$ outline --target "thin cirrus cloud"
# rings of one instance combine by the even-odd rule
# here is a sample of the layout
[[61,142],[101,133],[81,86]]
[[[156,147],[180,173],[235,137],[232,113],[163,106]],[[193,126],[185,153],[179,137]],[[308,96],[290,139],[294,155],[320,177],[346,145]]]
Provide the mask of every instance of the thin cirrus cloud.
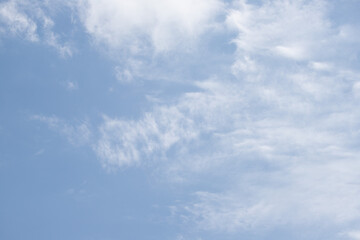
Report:
[[[95,151],[103,161],[104,165],[108,167],[120,167],[124,165],[137,165],[146,159],[156,156],[165,156],[167,151],[172,147],[189,143],[193,140],[197,139],[201,133],[210,132],[217,128],[224,127],[228,122],[227,118],[231,113],[231,107],[241,100],[236,97],[232,99],[227,96],[237,92],[228,86],[223,86],[213,81],[209,81],[196,84],[204,91],[187,93],[178,100],[176,104],[172,105],[163,105],[155,107],[152,112],[145,113],[143,118],[137,121],[129,121],[105,117],[104,122],[100,128],[100,137],[96,146]],[[237,113],[232,117],[236,118]]]

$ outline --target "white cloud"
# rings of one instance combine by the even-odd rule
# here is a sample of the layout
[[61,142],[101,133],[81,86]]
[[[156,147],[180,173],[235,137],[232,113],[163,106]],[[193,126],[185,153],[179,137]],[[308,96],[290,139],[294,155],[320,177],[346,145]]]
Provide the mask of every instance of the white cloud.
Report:
[[[356,158],[350,159],[343,159],[339,158],[328,160],[301,156],[296,163],[289,156],[286,160],[293,163],[286,164],[277,162],[272,163],[273,170],[242,170],[238,168],[238,177],[230,177],[234,183],[227,191],[216,193],[203,192],[196,197],[193,204],[187,204],[180,213],[187,217],[188,221],[197,223],[201,229],[221,231],[228,231],[255,230],[261,228],[273,228],[280,225],[297,226],[305,225],[308,223],[326,226],[341,226],[359,219],[359,204],[357,200],[360,196],[358,189],[356,170],[359,166]],[[314,163],[306,162],[311,159]],[[327,157],[333,157],[330,153]]]
[[54,21],[45,13],[49,10],[46,2],[44,3],[36,1],[9,0],[0,4],[0,32],[14,36],[24,38],[29,41],[36,42],[41,42],[56,49],[62,57],[72,56],[72,49],[68,43],[62,43],[59,39],[59,35],[53,31]]
[[215,24],[215,19],[218,13],[222,11],[223,5],[219,0],[200,0],[196,1],[186,0],[181,1],[173,0],[136,0],[130,1],[122,0],[118,1],[114,0],[108,0],[100,2],[93,0],[83,0],[79,6],[79,10],[84,24],[88,32],[97,41],[116,49],[129,48],[132,53],[142,52],[149,45],[155,48],[156,53],[174,49],[195,40]]
[[[332,47],[340,51],[349,47],[347,39],[339,42],[338,32],[333,29],[325,14],[327,10],[325,2],[313,1],[268,1],[259,5],[238,1],[237,9],[230,11],[226,22],[240,33],[234,41],[237,45],[238,57],[231,69],[239,82],[235,84],[240,105],[230,105],[230,114],[222,117],[227,121],[228,130],[224,131],[218,124],[212,128],[218,130],[212,133],[216,144],[211,144],[214,148],[179,164],[175,168],[189,178],[189,172],[196,170],[213,177],[220,176],[233,183],[218,192],[200,192],[192,204],[187,204],[183,209],[182,216],[190,222],[196,222],[200,228],[208,230],[225,231],[236,231],[246,229],[255,229],[285,225],[305,225],[309,223],[327,226],[343,226],[359,219],[360,211],[357,170],[360,153],[356,146],[360,139],[358,128],[359,112],[357,107],[358,73],[349,66],[340,65],[336,66],[329,63],[340,60],[327,53],[327,47]],[[223,99],[231,99],[235,95],[224,95]],[[359,49],[352,41],[352,48]],[[197,168],[198,161],[202,162],[201,167]],[[304,62],[293,64],[293,60]],[[213,110],[207,105],[207,111]],[[225,81],[220,84],[225,87]],[[285,60],[278,59],[285,56]],[[317,44],[323,43],[326,47]]]
[[100,130],[101,136],[95,148],[96,152],[103,161],[104,166],[109,168],[130,165],[138,164],[150,155],[152,158],[156,155],[160,157],[172,146],[177,143],[190,140],[197,136],[197,130],[192,128],[192,121],[185,116],[175,107],[162,107],[155,110],[155,112],[145,114],[144,118],[138,121],[126,121],[105,117],[105,121]]
[[[173,181],[192,181],[199,175],[211,180],[211,176],[220,176],[219,185],[222,181],[233,182],[218,193],[202,192],[193,204],[185,206],[183,216],[205,230],[236,231],[240,229],[283,224],[303,224],[308,222],[330,224],[342,224],[358,219],[360,206],[356,170],[360,167],[357,160],[360,153],[354,145],[360,138],[360,132],[356,131],[360,114],[355,96],[343,97],[346,89],[350,89],[355,82],[348,78],[343,79],[341,71],[332,70],[331,76],[323,75],[323,71],[312,70],[311,65],[305,64],[300,68],[262,70],[263,66],[259,65],[263,72],[258,73],[254,81],[214,79],[197,83],[200,90],[184,94],[176,103],[158,106],[138,120],[130,121],[106,118],[100,129],[102,135],[95,148],[105,167],[118,167],[150,164],[158,168]],[[258,166],[254,168],[246,168],[253,165]]]
[[[194,83],[195,91],[186,93],[166,104],[161,101],[154,101],[157,105],[138,119],[121,119],[106,116],[99,129],[99,135],[93,148],[102,161],[105,168],[151,165],[173,181],[195,183],[212,180],[221,190],[207,190],[196,192],[194,200],[179,207],[182,217],[203,229],[225,231],[238,231],[247,228],[282,225],[300,225],[315,223],[330,226],[342,226],[359,219],[360,209],[358,185],[359,154],[358,145],[360,138],[360,113],[358,109],[359,85],[359,73],[341,57],[336,56],[328,49],[359,49],[357,41],[349,41],[347,28],[335,28],[327,17],[327,1],[287,0],[274,0],[256,4],[245,1],[237,1],[229,12],[225,23],[238,35],[234,39],[237,49],[231,69],[233,77],[220,76]],[[83,22],[91,37],[115,50],[129,48],[131,53],[149,51],[149,45],[159,52],[171,50],[198,37],[211,27],[221,5],[218,1],[102,1],[81,1],[80,10]],[[53,129],[60,132],[73,143],[81,142],[88,143],[91,136],[88,124],[70,125],[54,117],[35,116],[34,118],[47,123]],[[127,59],[127,66],[114,68],[119,81],[130,82],[141,73],[142,60]]]
[[274,48],[274,52],[282,56],[292,59],[296,60],[300,60],[306,58],[307,56],[306,50],[301,46],[299,46],[296,44],[293,45],[295,46],[277,46]]
[[37,33],[37,24],[24,13],[20,12],[15,1],[7,1],[9,2],[4,2],[0,4],[0,22],[6,25],[6,26],[11,33],[15,35],[23,35],[27,40],[32,41],[38,41],[39,37]]
[[236,86],[230,83],[226,85],[220,84],[213,80],[208,81],[197,83],[197,86],[203,90],[202,92],[193,92],[187,93],[179,99],[173,104],[156,106],[152,112],[145,113],[143,117],[136,121],[114,119],[107,117],[104,118],[104,123],[100,128],[101,136],[95,149],[106,167],[117,167],[125,165],[144,164],[144,159],[163,158],[167,155],[172,148],[182,156],[182,146],[186,146],[191,145],[193,140],[199,139],[199,134],[203,134],[209,132],[227,130],[229,122],[238,118],[238,113],[233,113],[233,107],[237,105],[241,108],[242,98],[236,95],[240,89]]
[[[258,5],[253,4],[249,1],[241,0],[237,0],[234,9],[229,12],[226,22],[229,27],[239,32],[238,36],[234,41],[237,46],[239,51],[249,52],[253,54],[266,55],[274,54],[291,59],[298,60],[303,60],[311,58],[318,48],[323,47],[328,41],[323,37],[328,34],[330,24],[324,16],[326,10],[325,6],[326,2],[321,0],[319,1],[303,1],[305,0],[287,1],[279,0],[271,1]],[[319,39],[323,40],[320,42],[316,41]]]
[[[261,203],[258,203],[250,207],[245,205],[241,200],[234,201],[234,196],[214,194],[206,192],[197,192],[196,195],[200,201],[190,206],[185,207],[185,210],[191,213],[192,221],[197,222],[201,228],[208,230],[217,230],[233,232],[240,228],[250,228],[255,227],[259,218],[270,213],[271,207]],[[188,215],[184,215],[185,219],[189,216]]]
[[[217,192],[204,191],[197,193],[193,203],[184,203],[182,217],[196,223],[201,229],[227,231],[237,231],[246,228],[282,225],[300,225],[315,223],[330,226],[340,226],[359,219],[360,209],[358,185],[359,153],[356,146],[360,139],[359,124],[360,114],[357,101],[358,72],[350,66],[332,64],[340,60],[328,53],[325,45],[344,49],[354,42],[339,41],[338,34],[326,16],[327,7],[323,1],[281,1],[277,0],[256,5],[240,1],[234,10],[230,11],[226,22],[239,32],[235,40],[237,50],[235,62],[231,68],[236,78],[231,80],[220,77],[197,83],[198,91],[186,93],[174,102],[157,106],[138,120],[122,120],[106,118],[100,129],[101,135],[95,149],[106,167],[116,167],[146,164],[147,159],[173,181],[205,181],[210,179],[223,187]],[[350,45],[358,50],[358,45]],[[169,161],[154,161],[158,159]]]
[[73,51],[69,44],[67,43],[63,43],[65,44],[60,43],[58,35],[51,31],[48,31],[44,40],[45,42],[45,43],[54,48],[58,51],[61,56],[66,57],[71,57],[73,53]]

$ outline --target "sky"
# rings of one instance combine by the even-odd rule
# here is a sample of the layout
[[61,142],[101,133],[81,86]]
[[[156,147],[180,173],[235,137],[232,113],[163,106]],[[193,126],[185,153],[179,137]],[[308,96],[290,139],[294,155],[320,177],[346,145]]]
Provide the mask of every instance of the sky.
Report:
[[154,240],[360,240],[360,0],[163,0],[0,0],[0,240],[121,240],[125,239]]

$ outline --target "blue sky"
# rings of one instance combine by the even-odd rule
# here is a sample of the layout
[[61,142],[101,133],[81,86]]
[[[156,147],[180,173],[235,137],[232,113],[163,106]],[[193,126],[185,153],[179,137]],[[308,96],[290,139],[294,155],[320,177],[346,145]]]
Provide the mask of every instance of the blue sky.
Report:
[[77,0],[69,1],[7,0],[0,3],[0,239],[15,240],[19,239],[116,240],[122,239],[209,240],[307,239],[360,240],[360,107],[360,2],[356,0],[277,0],[269,1],[181,0]]

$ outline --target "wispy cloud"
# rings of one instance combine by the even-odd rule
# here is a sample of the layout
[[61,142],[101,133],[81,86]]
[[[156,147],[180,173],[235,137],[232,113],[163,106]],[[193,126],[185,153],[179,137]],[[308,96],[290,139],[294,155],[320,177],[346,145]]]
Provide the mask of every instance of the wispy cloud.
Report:
[[[1,21],[7,28],[6,30],[15,35],[23,35],[27,40],[32,41],[38,41],[39,37],[37,33],[37,24],[25,14],[19,11],[16,1],[9,1],[1,3],[0,8],[0,17]],[[2,29],[3,31],[6,29]]]
[[91,136],[92,138],[92,133],[90,129],[90,125],[85,121],[82,122],[77,124],[70,124],[65,121],[53,116],[34,115],[30,117],[32,120],[36,120],[44,123],[48,125],[49,128],[55,131],[66,138],[72,145],[76,146],[80,146],[86,144],[90,144]]
[[60,41],[58,34],[53,31],[54,22],[46,12],[48,12],[46,3],[42,3],[37,1],[29,1],[29,2],[17,0],[8,0],[8,1],[0,3],[0,32],[11,36],[20,37],[32,42],[40,42],[52,47],[58,51],[61,56],[65,57],[72,56],[73,51],[69,43]]
[[[276,55],[295,60],[305,60],[311,58],[316,51],[329,41],[324,37],[331,33],[330,23],[325,16],[326,12],[326,1],[304,1],[300,0],[294,1],[286,1],[280,0],[270,1],[259,5],[243,0],[235,1],[235,8],[229,11],[226,22],[229,27],[239,31],[239,35],[234,41],[237,45],[238,51],[258,55]],[[318,43],[317,39],[323,39]]]
[[340,38],[340,28],[333,26],[327,16],[327,3],[320,1],[274,1],[256,5],[239,0],[229,12],[226,23],[239,35],[233,40],[237,47],[236,59],[232,67],[234,78],[218,76],[212,79],[196,83],[197,91],[186,93],[174,103],[156,106],[152,112],[148,112],[139,120],[131,121],[106,118],[100,129],[101,135],[95,150],[106,166],[142,165],[147,160],[166,159],[160,163],[151,163],[163,169],[172,180],[192,181],[200,174],[206,179],[218,176],[218,184],[223,183],[223,190],[218,192],[205,191],[197,193],[193,203],[183,207],[185,219],[196,222],[202,229],[228,231],[235,231],[256,226],[291,224],[300,225],[310,222],[338,226],[358,219],[360,210],[357,174],[359,152],[356,147],[359,140],[358,122],[359,116],[356,91],[360,74],[344,61],[345,55],[341,56],[343,65],[333,65],[340,60],[326,50],[331,46],[341,49],[347,49],[349,44],[358,49],[358,45]]
[[[91,146],[106,168],[114,169],[129,166],[150,166],[161,171],[169,181],[191,183],[203,189],[194,193],[192,200],[176,206],[179,216],[204,230],[230,232],[283,225],[295,226],[313,223],[336,228],[359,220],[360,198],[358,175],[359,164],[360,114],[358,103],[360,92],[360,74],[351,61],[357,57],[347,53],[359,49],[359,42],[352,39],[350,22],[343,26],[337,26],[328,16],[330,1],[281,0],[256,2],[239,0],[232,3],[223,24],[234,34],[232,39],[225,39],[236,46],[232,64],[225,69],[229,71],[201,81],[193,81],[193,91],[184,93],[170,101],[155,101],[153,108],[137,119],[131,119],[106,116],[98,129],[98,134]],[[78,5],[82,21],[88,32],[96,41],[116,50],[129,49],[130,57],[126,59],[128,66],[114,68],[116,76],[121,82],[132,82],[136,74],[143,74],[139,68],[143,61],[135,61],[132,55],[145,52],[165,53],[197,39],[217,22],[216,17],[225,5],[217,1],[111,1],[99,2],[87,0]],[[88,143],[91,135],[88,124],[71,125],[54,117],[34,116],[33,118],[44,122],[74,143],[81,142]],[[217,190],[208,186],[209,181],[216,182]],[[347,236],[357,239],[357,232],[350,232]]]

